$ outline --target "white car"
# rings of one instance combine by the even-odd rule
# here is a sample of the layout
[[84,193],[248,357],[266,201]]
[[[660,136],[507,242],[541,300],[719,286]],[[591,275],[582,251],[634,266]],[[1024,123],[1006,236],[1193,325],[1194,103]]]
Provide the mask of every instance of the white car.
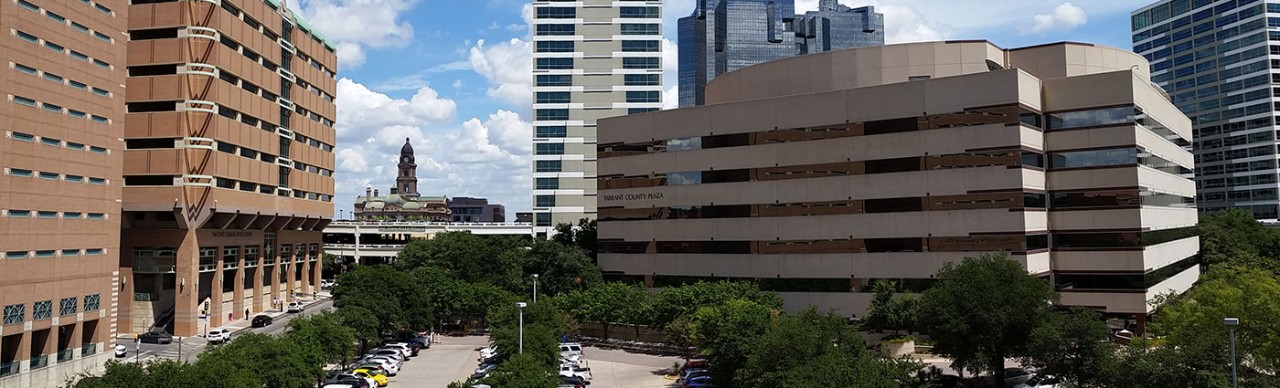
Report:
[[353,388],[354,386],[350,384],[338,383],[334,384],[327,384],[322,387],[323,388]]
[[300,302],[290,302],[287,306],[287,313],[298,313],[304,311],[304,305]]
[[320,282],[319,286],[323,289],[330,288],[334,285],[334,281],[332,280],[326,279],[322,279]]
[[592,377],[590,368],[582,368],[572,364],[561,364],[558,375],[568,377],[579,377],[586,381],[590,381]]
[[222,328],[209,331],[206,337],[207,341],[211,344],[218,343],[224,343],[228,342],[231,338],[231,332],[227,329]]
[[363,376],[359,376],[351,373],[345,373],[338,375],[344,378],[362,379],[367,382],[369,387],[378,387],[377,381],[372,378]]
[[391,348],[381,348],[373,351],[368,354],[370,356],[386,356],[394,359],[402,363],[407,360],[407,356],[404,355],[399,349]]
[[499,350],[497,345],[485,348],[480,351],[480,355],[482,359],[488,359],[493,357],[497,355]]
[[115,357],[120,358],[126,357],[127,355],[127,350],[128,348],[124,345],[118,344],[114,346]]
[[404,362],[402,359],[393,356],[382,354],[370,354],[372,355],[367,355],[360,361],[369,362],[382,362],[378,360],[385,360],[389,362],[393,363],[398,367],[402,367]]
[[393,349],[400,350],[406,358],[411,357],[412,349],[409,344],[401,342],[394,342],[383,345],[382,349]]

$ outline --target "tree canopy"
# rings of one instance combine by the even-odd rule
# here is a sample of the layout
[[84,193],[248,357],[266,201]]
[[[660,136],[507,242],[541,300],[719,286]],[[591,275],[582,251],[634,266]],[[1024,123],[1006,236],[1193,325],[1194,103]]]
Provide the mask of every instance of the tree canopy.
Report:
[[923,327],[935,343],[934,352],[953,359],[953,369],[975,372],[993,372],[1000,383],[1004,380],[1004,359],[1025,355],[1032,332],[1046,315],[1057,296],[1048,282],[1028,274],[1022,266],[999,255],[983,255],[976,258],[965,258],[961,263],[947,263],[937,274],[938,283],[925,292],[921,298],[919,314]]

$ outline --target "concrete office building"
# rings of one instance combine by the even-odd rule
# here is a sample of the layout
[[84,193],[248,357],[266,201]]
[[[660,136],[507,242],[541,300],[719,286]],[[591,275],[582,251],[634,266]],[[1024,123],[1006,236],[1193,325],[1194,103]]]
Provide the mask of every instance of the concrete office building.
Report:
[[0,167],[0,303],[3,307],[3,325],[0,330],[0,387],[56,387],[64,383],[64,376],[98,369],[111,355],[110,346],[118,329],[115,319],[120,246],[121,150],[125,123],[124,114],[127,2],[120,0],[16,0],[0,2],[0,60],[6,64],[0,73]]
[[1006,50],[984,41],[947,41],[852,49],[777,60],[722,75],[707,86],[708,105],[601,120],[600,138],[599,264],[606,275],[658,287],[703,279],[750,279],[781,293],[790,311],[811,305],[861,316],[869,303],[872,280],[893,279],[905,289],[923,290],[941,265],[986,252],[1008,252],[1010,258],[1056,285],[1063,305],[1092,307],[1118,318],[1142,318],[1152,311],[1147,302],[1160,293],[1186,291],[1198,279],[1195,190],[1189,175],[1194,159],[1179,143],[1190,136],[1190,123],[1148,79],[1146,60],[1128,51],[1079,43],[1062,43]]
[[1274,13],[1280,13],[1280,0],[1165,0],[1149,5],[1131,13],[1134,51],[1146,57],[1150,63],[1152,81],[1166,90],[1173,101],[1193,122],[1199,209],[1206,212],[1235,206],[1250,211],[1258,220],[1274,220],[1278,219],[1279,189],[1276,146],[1277,108],[1272,96],[1280,94],[1280,89],[1273,90],[1273,83],[1280,81],[1280,60],[1274,59],[1280,52],[1280,46],[1273,45],[1280,37]]
[[575,223],[581,218],[596,218],[596,123],[598,119],[661,109],[662,103],[661,0],[584,0],[575,2],[551,1],[534,1],[533,39],[534,43],[534,178],[533,204],[534,222],[539,236],[550,235],[558,223]]
[[839,4],[837,0],[820,0],[818,10],[795,15],[794,0],[699,0],[692,15],[678,19],[679,107],[703,105],[706,101],[704,88],[707,83],[721,74],[768,61],[804,54],[884,44],[883,15],[875,12],[874,6],[851,8]]
[[129,7],[128,80],[124,131],[123,230],[119,265],[121,273],[121,306],[118,321],[124,333],[162,328],[177,336],[190,336],[272,307],[273,300],[290,301],[294,293],[313,293],[320,278],[322,231],[332,218],[336,54],[317,32],[275,0],[167,1],[134,1]]

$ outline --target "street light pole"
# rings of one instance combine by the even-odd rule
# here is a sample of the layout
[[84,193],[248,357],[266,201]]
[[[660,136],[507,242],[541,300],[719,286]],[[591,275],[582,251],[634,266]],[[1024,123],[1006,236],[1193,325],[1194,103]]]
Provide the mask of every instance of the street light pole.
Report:
[[533,303],[537,303],[537,286],[538,282],[539,274],[534,274],[532,275],[533,281]]
[[1237,388],[1238,381],[1237,372],[1237,363],[1235,341],[1234,328],[1239,325],[1239,318],[1224,318],[1224,324],[1229,328],[1230,338],[1230,348],[1232,364],[1232,388]]
[[528,305],[523,302],[518,302],[517,306],[519,310],[519,329],[518,350],[519,354],[523,354],[523,309]]

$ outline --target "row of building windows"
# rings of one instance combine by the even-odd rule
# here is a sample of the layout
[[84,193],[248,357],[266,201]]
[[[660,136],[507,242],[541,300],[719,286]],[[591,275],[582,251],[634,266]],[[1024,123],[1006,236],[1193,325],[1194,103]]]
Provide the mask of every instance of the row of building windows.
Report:
[[111,98],[113,94],[109,90],[91,86],[85,83],[69,79],[53,73],[42,71],[32,67],[17,63],[10,62],[13,69],[18,72],[42,78],[42,79],[64,85],[78,90],[90,92],[95,95],[103,97]]
[[1202,178],[1215,175],[1239,173],[1254,171],[1268,171],[1276,169],[1276,159],[1266,159],[1268,160],[1248,161],[1244,161],[1233,163],[1213,165],[1200,166],[1196,168],[1196,174],[1197,178]]
[[[4,305],[3,312],[3,325],[19,324],[25,322],[25,304]],[[32,312],[32,320],[42,320],[49,319],[53,316],[52,305],[52,300],[34,302]],[[59,310],[58,314],[61,316],[76,314],[79,306],[79,297],[61,298],[59,304]],[[83,304],[83,312],[93,312],[101,309],[101,301],[100,294],[84,295]]]
[[77,22],[69,20],[67,18],[46,9],[42,9],[38,6],[25,0],[17,0],[19,7],[43,15],[48,19],[63,25],[68,26],[79,32],[85,33],[105,42],[114,44],[114,40],[109,36],[100,32],[91,29]]
[[[238,86],[273,102],[277,102],[277,98],[289,99],[289,90],[281,90],[281,96],[276,96],[242,79],[219,68],[220,78],[227,82]],[[277,65],[227,37],[223,36],[220,41],[225,46],[240,53],[251,60],[261,64],[269,70],[276,71]],[[314,112],[310,112],[298,104],[294,103],[294,111],[298,114],[320,123],[326,127],[333,127],[333,121]],[[296,81],[295,85],[311,94],[321,96],[324,101],[332,102],[334,98],[313,85],[295,77]],[[287,125],[286,122],[280,125]],[[261,93],[256,91],[261,89]]]
[[[240,156],[251,159],[260,160],[267,163],[276,163],[277,156],[263,152],[226,142],[218,141],[216,149],[221,152]],[[172,148],[175,139],[160,138],[162,139],[128,139],[125,144],[133,144],[133,147],[146,147],[146,143],[152,143],[150,142],[171,145],[163,148]],[[328,177],[333,175],[333,171],[294,161],[293,164],[295,169]],[[305,140],[300,140],[299,143],[305,143]],[[147,147],[149,148],[162,148],[160,147]]]
[[[1155,207],[1190,208],[1194,206],[1195,199],[1178,195],[1135,189],[1103,189],[1099,190],[1053,192],[1048,194],[1029,192],[1015,192],[938,196],[847,200],[816,202],[666,207],[648,208],[599,208],[599,219],[603,221],[635,221],[685,219],[791,217],[957,210],[1004,209],[1092,210]],[[536,178],[537,189],[558,189],[558,178]],[[622,196],[605,194],[605,198]]]
[[1198,197],[1205,202],[1240,202],[1263,201],[1275,201],[1279,199],[1277,195],[1277,189],[1273,188],[1263,188],[1265,189],[1239,190],[1212,192],[1204,192],[1198,193]]
[[[573,86],[573,76],[565,74],[541,74],[536,76],[535,82],[535,86],[556,87]],[[624,86],[661,86],[661,74],[624,74]]]
[[[661,102],[661,92],[657,91],[625,91],[625,101],[631,103],[656,103]],[[535,103],[571,103],[570,92],[535,92]],[[562,119],[547,119],[550,120],[567,120],[568,112],[561,110],[554,110],[554,112],[543,112],[537,117],[565,117]]]
[[[537,7],[535,14],[535,18],[540,19],[573,19],[577,17],[575,7]],[[619,8],[619,18],[660,18],[660,7],[647,7],[625,6]]]
[[[599,184],[601,189],[620,189],[625,188],[737,182],[762,181],[909,172],[961,168],[973,168],[997,166],[1042,168],[1043,162],[1038,153],[1031,151],[993,151],[958,154],[925,156],[772,167],[673,172],[634,176],[601,176]],[[1062,152],[1053,152],[1048,155],[1048,170],[1144,166],[1177,175],[1190,174],[1191,170],[1168,160],[1142,151],[1136,148],[1117,148],[1111,149]],[[535,155],[554,155],[563,154],[563,143],[540,143],[535,145]]]
[[5,173],[10,176],[26,178],[37,178],[48,180],[63,181],[77,183],[87,183],[95,185],[105,185],[109,184],[109,180],[102,178],[79,176],[81,175],[62,174],[55,172],[38,172],[26,169],[10,168],[5,168]]
[[1058,232],[1034,234],[988,235],[972,236],[797,240],[733,241],[647,241],[633,242],[601,240],[598,245],[599,253],[628,254],[802,254],[849,253],[975,252],[1031,252],[1049,249],[1067,251],[1128,250],[1141,250],[1148,247],[1195,237],[1197,232],[1192,228],[1182,228],[1146,232],[1136,231],[1102,232],[1096,233]]
[[111,124],[111,120],[107,117],[90,114],[77,110],[46,102],[40,102],[30,98],[10,94],[9,99],[16,104],[29,107],[42,109],[47,112],[64,114],[73,118],[92,121],[92,122],[102,124]]
[[111,151],[103,147],[83,144],[78,142],[66,141],[54,138],[42,136],[37,136],[20,132],[8,132],[8,136],[13,140],[33,143],[38,141],[41,145],[64,148],[79,151],[87,151],[92,153],[106,155]]
[[[261,32],[265,36],[273,42],[280,40],[280,36],[265,25],[257,21],[245,14],[227,0],[222,0],[220,3],[223,10],[240,19],[253,30]],[[300,59],[307,63],[312,67],[323,71],[324,74],[329,77],[334,77],[335,73],[332,69],[329,69],[308,56],[301,50],[294,47]],[[330,47],[313,34],[307,33],[315,40],[323,46],[328,52],[337,52]]]
[[46,40],[41,39],[34,35],[21,31],[15,29],[11,29],[11,33],[24,41],[41,46],[49,50],[62,54],[68,55],[77,60],[91,63],[103,69],[110,70],[114,68],[111,64],[100,59],[90,57],[80,52]]
[[[623,69],[660,69],[660,58],[654,57],[623,57],[622,60]],[[574,58],[536,58],[535,68],[539,70],[561,70],[574,68]],[[553,85],[543,85],[547,87]]]
[[63,212],[55,211],[37,211],[27,210],[9,209],[4,212],[5,217],[12,218],[32,218],[30,217],[45,219],[76,219],[99,220],[103,220],[107,219],[107,215],[103,213],[95,213],[73,212],[67,211]]
[[72,249],[50,250],[22,251],[4,251],[4,259],[50,258],[59,257],[94,256],[100,256],[105,254],[105,250],[100,248],[89,248],[85,249]]
[[[274,193],[278,196],[327,202],[332,202],[332,196],[330,195],[285,188],[287,182],[283,182],[280,188],[269,185],[220,177],[213,177],[213,186],[220,188],[236,190],[247,192],[256,192],[262,194],[270,194]],[[174,186],[178,184],[180,178],[170,175],[135,175],[124,177],[125,185],[130,187],[147,186]],[[291,168],[280,166],[281,172],[287,172]]]

